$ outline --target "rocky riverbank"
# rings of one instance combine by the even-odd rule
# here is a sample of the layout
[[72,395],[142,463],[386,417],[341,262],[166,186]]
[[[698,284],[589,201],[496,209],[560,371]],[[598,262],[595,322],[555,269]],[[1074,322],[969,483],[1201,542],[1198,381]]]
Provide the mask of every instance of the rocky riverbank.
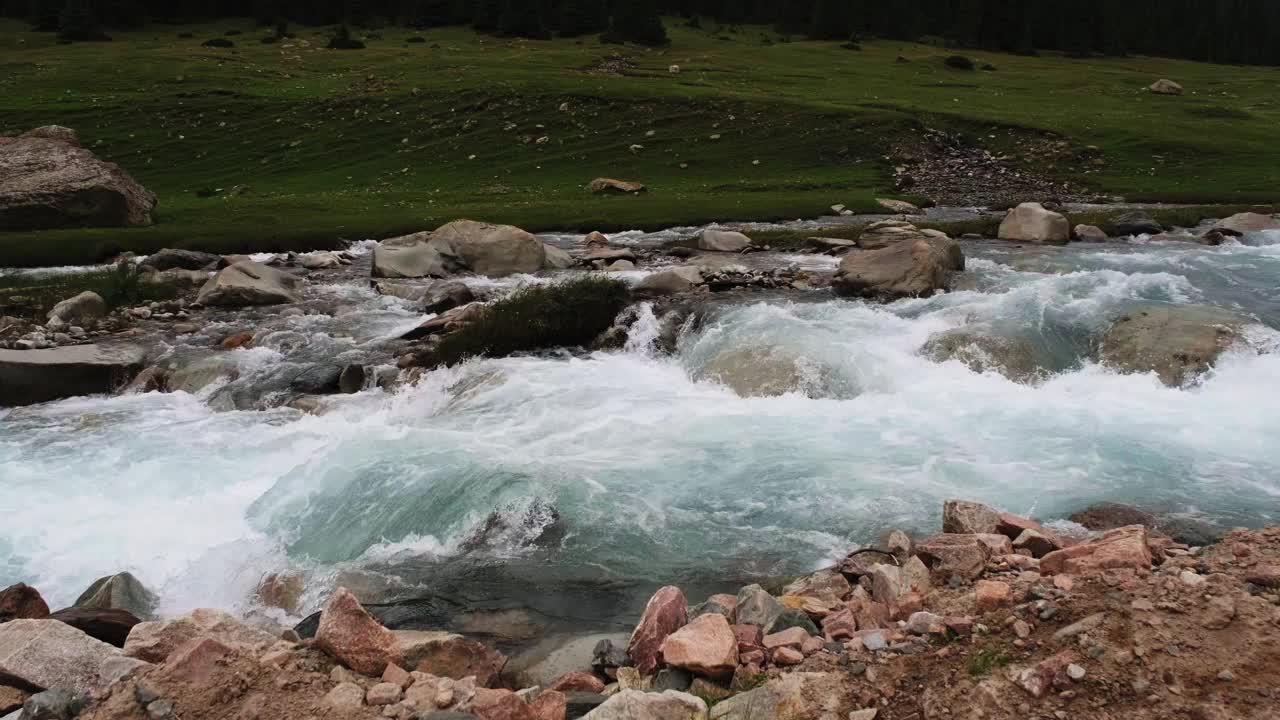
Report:
[[[346,588],[333,591],[313,629],[251,624],[213,610],[146,622],[153,599],[130,575],[103,578],[72,607],[51,614],[36,589],[18,585],[0,592],[0,709],[15,720],[213,718],[407,718],[505,720],[839,719],[890,720],[1069,718],[1274,718],[1280,658],[1280,528],[1232,531],[1212,546],[1187,546],[1144,524],[1066,533],[976,503],[952,500],[943,507],[941,534],[915,538],[897,530],[838,564],[772,589],[745,586],[735,594],[690,599],[677,587],[664,587],[652,597],[626,643],[568,644],[558,661],[565,672],[541,686],[525,687],[502,653],[450,631],[387,631]],[[1110,505],[1080,516],[1095,527],[1104,528],[1144,516]]]

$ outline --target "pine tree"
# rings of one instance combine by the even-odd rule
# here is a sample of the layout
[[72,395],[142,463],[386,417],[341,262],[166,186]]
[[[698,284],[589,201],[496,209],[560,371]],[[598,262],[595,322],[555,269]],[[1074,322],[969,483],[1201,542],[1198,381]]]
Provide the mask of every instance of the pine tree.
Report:
[[538,3],[527,0],[504,0],[503,7],[498,23],[498,31],[500,35],[543,39],[549,37]]
[[608,13],[604,0],[565,0],[560,14],[559,35],[566,37],[576,37],[605,30],[608,26]]
[[821,40],[849,39],[853,29],[850,0],[816,0],[809,33],[810,38]]
[[612,42],[624,42],[628,41],[651,46],[663,45],[668,41],[665,29],[654,0],[616,0],[610,27],[605,34],[605,39]]

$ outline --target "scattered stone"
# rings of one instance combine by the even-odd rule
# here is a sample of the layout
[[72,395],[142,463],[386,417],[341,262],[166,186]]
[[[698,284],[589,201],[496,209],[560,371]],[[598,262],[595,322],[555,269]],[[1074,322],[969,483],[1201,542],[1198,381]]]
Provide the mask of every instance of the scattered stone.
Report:
[[929,538],[916,544],[916,553],[933,571],[945,577],[957,577],[967,580],[975,579],[982,574],[990,557],[990,548],[974,535],[962,534],[941,534]]
[[981,614],[992,612],[1011,603],[1012,599],[1012,589],[1009,584],[998,581],[979,580],[975,586],[975,594],[977,611]]
[[47,317],[51,323],[59,323],[88,327],[107,314],[107,308],[105,300],[97,293],[90,291],[85,291],[71,298],[59,302],[48,312]]
[[1084,667],[1074,663],[1067,665],[1066,671],[1068,676],[1074,681],[1078,681],[1083,680],[1086,675],[1086,671]]
[[328,692],[324,699],[324,704],[337,712],[355,712],[361,709],[364,705],[365,692],[359,685],[352,683],[341,683]]
[[550,684],[548,689],[563,692],[601,693],[605,687],[604,681],[592,673],[581,671],[575,671],[565,674]]
[[1067,666],[1074,662],[1075,658],[1074,652],[1066,651],[1041,662],[1034,667],[1023,670],[1017,674],[1016,679],[1017,684],[1033,697],[1039,699],[1045,697],[1053,687],[1055,676],[1066,671]]
[[393,705],[401,701],[403,687],[397,683],[383,682],[374,685],[368,690],[365,696],[365,702],[371,706],[386,706]]
[[33,695],[23,703],[21,716],[21,720],[71,720],[80,715],[87,704],[87,698],[83,693],[73,692],[63,689],[51,689]]
[[1047,210],[1039,203],[1024,203],[1008,212],[999,229],[998,238],[1002,240],[1040,244],[1065,245],[1071,238],[1071,226],[1064,215]]
[[398,630],[393,633],[406,669],[439,677],[457,680],[473,677],[479,686],[486,687],[492,684],[501,673],[507,662],[505,655],[478,642],[451,632]]
[[1011,543],[1015,549],[1026,550],[1030,552],[1034,558],[1042,558],[1046,555],[1061,548],[1061,543],[1055,538],[1046,535],[1036,530],[1026,529]]
[[1108,236],[1105,231],[1095,225],[1077,224],[1073,230],[1073,234],[1076,240],[1083,242],[1103,243],[1108,241]]
[[1096,613],[1085,618],[1073,624],[1056,631],[1053,636],[1054,641],[1060,641],[1070,639],[1091,631],[1101,626],[1106,619],[1106,613]]
[[1001,517],[998,512],[987,506],[979,503],[959,500],[949,500],[944,502],[943,513],[943,532],[950,534],[993,534],[999,532],[1001,525]]
[[586,720],[707,720],[708,712],[706,703],[701,699],[688,694],[669,690],[662,693],[649,693],[633,690],[622,690],[584,716]]
[[737,596],[737,621],[739,625],[751,625],[762,629],[772,626],[785,609],[774,597],[758,585],[750,585],[741,589]]
[[229,614],[214,610],[200,609],[187,615],[162,621],[141,622],[130,631],[123,650],[125,655],[154,663],[162,663],[179,648],[199,638],[211,637],[228,646],[238,646],[256,650],[264,649],[276,643],[278,639],[276,635],[245,625]]

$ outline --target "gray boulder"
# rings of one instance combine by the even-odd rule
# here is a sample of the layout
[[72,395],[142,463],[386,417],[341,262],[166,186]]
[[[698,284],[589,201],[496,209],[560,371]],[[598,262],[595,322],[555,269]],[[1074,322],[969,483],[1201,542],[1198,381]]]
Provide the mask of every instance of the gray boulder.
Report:
[[150,619],[153,615],[158,598],[128,571],[98,579],[85,590],[72,605],[77,608],[109,610],[107,609],[125,610],[142,619]]
[[926,237],[921,230],[911,223],[899,220],[883,220],[870,225],[862,232],[857,241],[857,246],[866,250],[882,249],[896,244],[905,240],[913,240],[922,239]]
[[763,629],[771,626],[786,609],[778,600],[758,585],[750,585],[741,589],[737,596],[737,623],[747,625],[755,625]]
[[823,369],[780,346],[751,346],[726,349],[711,359],[698,374],[698,378],[718,383],[730,388],[740,397],[761,397],[780,396],[788,393],[803,392],[814,394],[824,385]]
[[1039,203],[1024,203],[1009,211],[999,228],[998,238],[1002,240],[1041,244],[1062,245],[1068,243],[1071,237],[1071,227],[1066,217],[1058,213],[1047,210]]
[[668,296],[692,291],[704,282],[700,269],[695,266],[684,266],[649,274],[635,285],[633,289],[638,294],[650,296]]
[[703,231],[698,238],[698,248],[705,251],[739,253],[750,248],[752,244],[750,238],[740,232],[707,229]]
[[47,316],[50,321],[70,325],[86,326],[105,316],[107,312],[106,301],[98,294],[91,291],[85,291],[73,297],[57,303]]
[[220,271],[210,278],[198,293],[197,301],[206,306],[218,306],[237,307],[295,303],[301,300],[298,289],[302,282],[301,278],[252,261],[241,261]]
[[1077,224],[1073,230],[1074,237],[1079,241],[1084,242],[1106,242],[1108,239],[1107,233],[1095,225],[1081,224]]
[[1034,379],[1040,371],[1034,347],[1027,341],[960,329],[933,335],[921,350],[923,354],[936,362],[959,361],[977,373],[996,372],[1016,382],[1025,383]]
[[16,620],[0,625],[0,681],[31,686],[40,689],[60,689],[89,694],[106,688],[129,673],[149,666],[146,662],[124,656],[117,648],[88,636],[79,630],[57,620]]
[[707,720],[708,714],[707,705],[701,698],[671,689],[661,693],[633,690],[623,690],[610,697],[607,701],[584,716],[585,720]]
[[0,145],[0,230],[32,230],[67,227],[116,227],[149,225],[157,198],[116,164],[103,161],[75,142],[69,142],[64,133],[49,133],[42,129]]
[[1111,220],[1110,224],[1116,234],[1120,236],[1155,235],[1164,231],[1164,227],[1144,212],[1136,211],[1125,213]]
[[164,271],[176,269],[193,271],[202,270],[220,264],[222,260],[221,256],[210,253],[179,249],[163,249],[145,258],[138,264],[140,268],[152,268],[158,271]]
[[1155,372],[1166,385],[1179,387],[1210,369],[1225,350],[1240,339],[1240,328],[1247,321],[1238,315],[1211,307],[1149,305],[1136,308],[1119,317],[1102,335],[1099,345],[1100,358],[1105,365],[1124,372],[1135,373]]
[[458,258],[465,267],[475,273],[489,277],[503,277],[520,273],[535,273],[542,269],[546,260],[546,250],[544,244],[533,235],[519,228],[508,225],[496,225],[468,220],[458,220],[439,228],[432,234],[431,245],[435,247],[444,255]]
[[432,234],[425,232],[384,240],[374,249],[372,260],[372,278],[417,278],[430,277],[443,278],[448,277],[462,268],[456,257],[441,252],[440,248],[430,242]]
[[560,270],[569,269],[575,266],[576,262],[569,253],[557,247],[548,244],[544,244],[545,258],[543,268],[549,270]]
[[81,345],[42,350],[0,350],[0,407],[22,406],[78,396],[113,393],[126,385],[145,365],[145,351],[140,347],[128,345]]
[[940,291],[951,289],[954,273],[963,269],[964,255],[955,241],[932,238],[923,239],[904,241],[884,249],[855,252],[844,257],[833,282],[833,287],[839,295],[890,300],[915,297],[928,297]]
[[1234,215],[1222,220],[1215,224],[1214,229],[1225,234],[1237,236],[1242,236],[1249,233],[1270,230],[1280,230],[1280,220],[1273,216],[1256,213],[1247,212]]

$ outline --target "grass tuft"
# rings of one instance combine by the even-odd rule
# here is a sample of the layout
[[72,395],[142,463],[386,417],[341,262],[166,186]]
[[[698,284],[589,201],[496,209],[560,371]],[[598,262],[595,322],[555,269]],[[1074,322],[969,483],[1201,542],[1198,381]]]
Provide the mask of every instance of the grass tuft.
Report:
[[109,309],[171,299],[177,296],[177,289],[171,285],[155,285],[144,283],[135,266],[124,262],[111,268],[82,273],[48,276],[7,276],[0,273],[0,315],[6,314],[42,320],[57,303],[87,291],[95,292],[104,299]]
[[988,676],[994,671],[1011,665],[1013,660],[1010,656],[1001,650],[989,649],[981,649],[970,660],[967,667],[970,677],[981,678]]

